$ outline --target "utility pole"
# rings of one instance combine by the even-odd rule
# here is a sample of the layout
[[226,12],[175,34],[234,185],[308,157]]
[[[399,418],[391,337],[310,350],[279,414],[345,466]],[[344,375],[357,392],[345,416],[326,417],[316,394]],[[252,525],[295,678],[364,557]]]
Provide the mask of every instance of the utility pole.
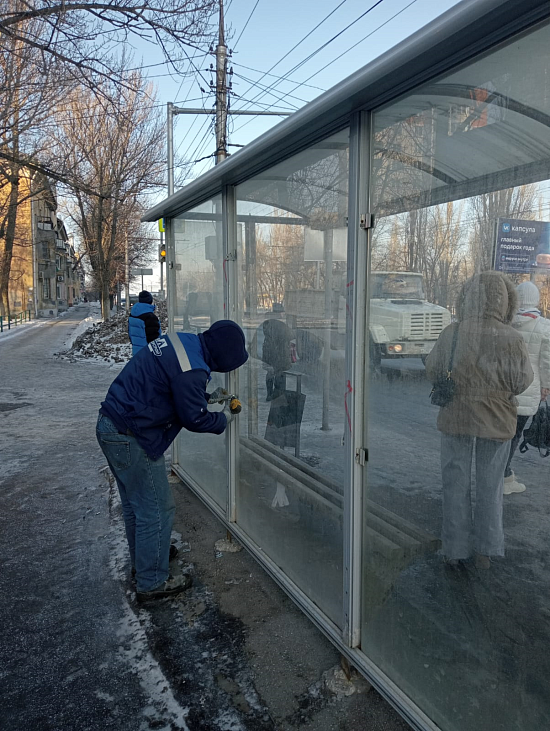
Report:
[[167,102],[167,170],[168,196],[172,195],[174,191],[174,163],[173,140],[173,124],[174,106],[172,102]]
[[[216,145],[215,157],[216,165],[227,158],[227,119],[228,115],[269,116],[277,116],[281,117],[290,116],[292,112],[279,111],[230,109],[228,99],[231,89],[231,85],[227,83],[227,68],[228,50],[225,43],[224,14],[223,0],[219,0],[219,28],[218,43],[215,50],[216,62],[215,107],[211,109],[185,107],[181,108],[177,107],[171,102],[167,102],[167,151],[168,197],[174,193],[174,160],[173,137],[173,119],[175,115],[186,114],[197,115],[210,114],[215,115]],[[211,82],[210,87],[214,92],[214,86]],[[231,68],[229,74],[234,73]]]
[[223,0],[219,0],[219,31],[218,44],[216,48],[216,103],[215,107],[216,117],[216,154],[215,159],[217,164],[226,159],[227,154],[227,48],[225,44],[224,15]]

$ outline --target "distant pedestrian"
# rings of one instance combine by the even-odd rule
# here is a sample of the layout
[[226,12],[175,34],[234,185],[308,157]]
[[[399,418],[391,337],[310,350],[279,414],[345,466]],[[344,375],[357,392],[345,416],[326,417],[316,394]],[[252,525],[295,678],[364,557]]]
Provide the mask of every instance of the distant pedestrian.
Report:
[[263,322],[261,326],[264,336],[261,359],[266,369],[266,401],[275,400],[284,393],[286,381],[285,372],[292,366],[292,352],[291,347],[292,331],[284,322],[274,319],[268,319]]
[[[138,602],[175,595],[190,586],[190,577],[172,577],[169,573],[170,538],[175,508],[175,504],[167,477],[164,453],[183,427],[191,432],[221,434],[235,417],[228,403],[222,412],[208,412],[209,397],[215,402],[214,395],[206,393],[211,371],[226,373],[241,367],[248,359],[243,331],[235,322],[221,319],[202,334],[175,333],[159,338],[137,352],[112,383],[100,409],[96,431],[98,441],[118,485],[132,565],[135,569]],[[179,459],[185,464],[184,452]],[[205,461],[205,471],[210,468]]]
[[509,455],[504,477],[504,494],[519,493],[525,491],[525,485],[516,480],[515,474],[511,468],[511,462],[517,447],[522,437],[523,431],[529,418],[537,412],[540,401],[545,400],[550,393],[550,321],[542,316],[538,307],[540,299],[540,293],[538,287],[530,281],[525,281],[516,288],[519,309],[512,323],[513,327],[521,334],[526,344],[534,374],[534,380],[525,392],[518,395],[517,424],[516,432],[511,442]]
[[[443,515],[442,548],[448,564],[455,565],[475,553],[477,568],[489,568],[491,556],[504,556],[504,537],[502,517],[504,472],[510,449],[510,442],[516,431],[517,395],[526,390],[533,380],[533,372],[523,338],[510,324],[517,310],[517,295],[513,284],[509,278],[497,272],[488,271],[474,276],[465,282],[458,297],[456,322],[445,328],[427,359],[425,372],[433,384],[447,376],[454,340],[456,345],[452,362],[452,379],[455,384],[455,393],[450,402],[439,410],[437,425],[441,433],[441,457],[443,492]],[[472,522],[472,465],[475,450],[475,482],[476,490],[474,516]]]
[[153,302],[152,294],[146,290],[142,290],[138,296],[138,302],[132,307],[128,323],[128,332],[130,340],[132,344],[132,355],[134,355],[142,348],[162,335],[159,318],[154,314],[156,308]]

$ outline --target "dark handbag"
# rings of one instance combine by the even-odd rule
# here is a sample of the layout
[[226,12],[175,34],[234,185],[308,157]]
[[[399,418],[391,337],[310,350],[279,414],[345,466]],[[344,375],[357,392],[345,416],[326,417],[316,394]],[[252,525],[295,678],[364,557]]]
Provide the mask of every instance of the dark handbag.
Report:
[[437,380],[434,384],[430,394],[431,403],[439,407],[444,407],[450,404],[454,397],[456,385],[452,377],[452,372],[454,356],[458,337],[458,323],[454,329],[452,343],[450,358],[446,377]]
[[519,448],[521,453],[528,451],[529,445],[538,448],[540,456],[544,458],[550,456],[550,407],[546,401],[541,401],[537,411],[533,417],[531,423],[528,428],[523,430],[523,441]]

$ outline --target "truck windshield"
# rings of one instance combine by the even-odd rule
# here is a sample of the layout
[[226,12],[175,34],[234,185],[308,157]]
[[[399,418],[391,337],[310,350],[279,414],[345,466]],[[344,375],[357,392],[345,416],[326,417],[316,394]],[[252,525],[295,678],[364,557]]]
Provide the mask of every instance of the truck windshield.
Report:
[[371,298],[378,299],[415,299],[424,300],[422,275],[407,273],[379,273],[373,272],[371,279]]

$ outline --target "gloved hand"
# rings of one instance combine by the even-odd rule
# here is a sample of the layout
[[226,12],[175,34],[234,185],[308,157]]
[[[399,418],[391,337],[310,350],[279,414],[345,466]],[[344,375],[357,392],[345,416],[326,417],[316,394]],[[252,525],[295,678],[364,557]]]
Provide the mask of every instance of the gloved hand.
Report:
[[218,403],[229,396],[228,391],[221,387],[219,387],[209,394],[208,403],[211,404]]
[[229,404],[226,404],[223,410],[223,413],[226,417],[228,426],[236,417],[235,414],[231,412]]

